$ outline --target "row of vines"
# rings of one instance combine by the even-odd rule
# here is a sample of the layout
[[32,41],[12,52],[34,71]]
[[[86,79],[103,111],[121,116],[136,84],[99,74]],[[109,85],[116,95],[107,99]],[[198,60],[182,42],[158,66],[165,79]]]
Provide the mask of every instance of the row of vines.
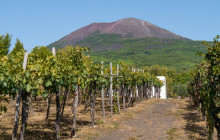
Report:
[[[21,120],[20,140],[24,139],[28,123],[29,109],[33,107],[31,104],[33,99],[39,96],[44,98],[47,103],[45,115],[45,123],[48,124],[48,119],[50,116],[50,109],[52,97],[55,97],[56,101],[56,112],[55,127],[56,139],[61,139],[60,124],[60,120],[63,116],[67,102],[70,96],[74,98],[72,105],[73,122],[71,134],[73,138],[76,134],[76,123],[77,117],[76,115],[78,103],[80,98],[86,99],[85,108],[90,105],[91,117],[91,126],[94,127],[95,117],[96,99],[100,96],[102,103],[103,120],[105,117],[105,106],[104,97],[108,97],[110,102],[111,112],[111,116],[114,112],[121,113],[120,104],[123,104],[124,111],[128,107],[133,105],[133,104],[152,97],[152,86],[154,86],[156,90],[155,96],[159,97],[159,91],[162,84],[157,78],[142,70],[138,70],[128,66],[123,63],[114,68],[110,62],[110,67],[103,68],[103,62],[99,64],[94,64],[89,55],[89,50],[86,48],[68,46],[62,49],[49,51],[46,47],[37,47],[29,54],[22,49],[13,54],[10,54],[1,58],[0,65],[0,100],[6,100],[11,97],[12,99],[16,101],[14,125],[12,140],[17,139],[18,136],[19,120]],[[6,106],[0,106],[0,113],[8,111],[7,110]]]
[[213,44],[209,44],[205,42],[204,43],[204,44],[207,48],[207,52],[206,54],[202,54],[203,58],[203,60],[200,65],[198,65],[197,69],[196,69],[192,79],[191,80],[188,87],[190,93],[193,99],[195,106],[199,107],[201,111],[204,120],[206,120],[207,132],[207,138],[211,140],[213,137],[214,128],[216,128],[217,132],[217,136],[218,140],[220,139],[220,47],[219,36],[217,36],[214,40]]

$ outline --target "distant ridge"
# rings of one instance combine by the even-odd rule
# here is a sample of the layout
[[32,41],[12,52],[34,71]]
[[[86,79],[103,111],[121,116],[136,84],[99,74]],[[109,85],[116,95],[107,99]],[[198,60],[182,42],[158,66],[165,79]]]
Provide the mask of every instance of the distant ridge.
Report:
[[67,45],[74,45],[80,41],[84,39],[94,33],[97,32],[100,34],[115,34],[119,35],[123,38],[158,38],[165,39],[163,38],[174,39],[187,39],[171,32],[167,30],[163,29],[148,22],[147,21],[134,18],[124,18],[114,22],[106,23],[93,23],[84,27],[81,28],[71,33],[57,41],[49,45],[49,49],[53,46],[60,48],[64,47]]

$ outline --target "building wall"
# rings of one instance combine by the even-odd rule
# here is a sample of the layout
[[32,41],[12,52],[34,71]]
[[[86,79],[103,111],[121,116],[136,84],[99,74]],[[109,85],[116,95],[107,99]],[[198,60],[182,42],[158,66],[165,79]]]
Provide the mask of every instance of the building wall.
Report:
[[163,82],[163,85],[160,90],[160,98],[162,99],[166,99],[167,98],[166,87],[166,80],[165,76],[157,76],[158,79]]

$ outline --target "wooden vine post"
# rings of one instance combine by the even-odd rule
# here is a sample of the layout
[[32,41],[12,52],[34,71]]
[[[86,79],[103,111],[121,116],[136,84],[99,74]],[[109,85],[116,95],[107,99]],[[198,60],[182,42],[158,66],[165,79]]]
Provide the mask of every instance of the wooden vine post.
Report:
[[23,63],[23,68],[26,72],[27,63],[28,57],[28,52],[25,52]]
[[52,49],[52,53],[55,58],[56,56],[56,51],[54,46]]
[[[122,94],[123,106],[124,112],[125,110],[125,96],[126,96],[124,83],[122,83]],[[122,71],[122,66],[120,66],[120,70]]]
[[[109,90],[110,94],[109,92],[110,100],[110,105],[111,111],[110,115],[112,118],[113,110],[112,103],[113,89],[113,75],[119,77],[119,64],[117,64],[117,73],[115,74],[113,74],[112,69],[112,62],[110,62],[110,92]],[[119,90],[117,87],[116,91],[117,89],[116,93],[117,91],[117,104],[119,113],[120,115],[120,107],[119,94]]]
[[[138,101],[138,89],[137,84],[136,82],[135,89],[135,99],[137,103]],[[136,69],[134,69],[134,72],[136,72]],[[139,68],[138,71],[139,73]]]
[[[102,111],[103,115],[102,113],[103,120],[105,120],[105,111],[104,98],[104,93],[103,84],[102,86],[101,93],[102,107]],[[101,62],[102,67],[101,72],[102,77],[103,75],[103,66],[104,62],[102,60]]]
[[[145,81],[143,85],[142,83],[142,89],[141,100],[143,101],[144,96],[145,92],[144,94],[145,89],[144,91],[145,85]],[[144,73],[144,69],[142,69],[141,72]]]
[[110,62],[110,94],[109,92],[110,98],[110,105],[111,111],[110,115],[112,118],[113,111],[112,104],[112,100],[113,88],[112,90],[113,86],[113,82],[112,69],[112,62]]
[[[133,88],[131,84],[130,89],[131,100],[130,98],[132,105],[133,107],[133,97],[134,99],[133,95],[134,97],[133,92],[135,90],[131,89]],[[136,71],[134,69],[136,68],[132,67],[132,72]]]
[[[119,87],[117,87],[117,99],[118,111],[120,115],[120,106],[119,93]],[[117,75],[116,73],[117,77],[118,79],[119,73],[119,64],[117,64]]]

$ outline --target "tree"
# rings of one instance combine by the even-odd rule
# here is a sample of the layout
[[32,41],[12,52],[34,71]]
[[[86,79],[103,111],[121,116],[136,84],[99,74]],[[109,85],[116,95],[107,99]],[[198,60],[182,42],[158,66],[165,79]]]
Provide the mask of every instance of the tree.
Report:
[[31,53],[37,54],[39,58],[45,58],[49,55],[53,55],[52,54],[48,48],[43,46],[37,46],[35,47],[34,47]]
[[0,38],[0,57],[2,57],[8,54],[9,50],[9,48],[11,44],[10,41],[11,43],[11,35],[8,34],[8,33],[5,35],[1,35]]
[[17,40],[15,46],[11,52],[10,55],[16,55],[20,50],[24,50],[23,45],[22,41],[21,43],[20,41],[17,37]]

